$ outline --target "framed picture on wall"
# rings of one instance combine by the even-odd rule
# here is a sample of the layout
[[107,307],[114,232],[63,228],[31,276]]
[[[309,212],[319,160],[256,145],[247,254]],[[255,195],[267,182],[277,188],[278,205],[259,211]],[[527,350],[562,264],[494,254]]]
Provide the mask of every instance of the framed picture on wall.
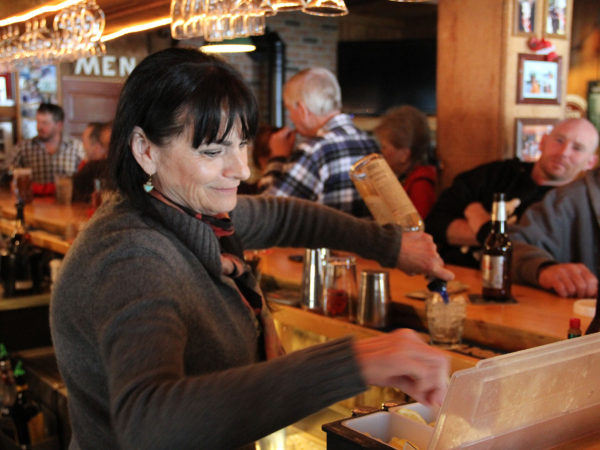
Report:
[[540,152],[539,147],[542,137],[550,132],[559,119],[515,118],[515,152],[517,157],[524,161],[533,162],[540,158]]
[[514,18],[513,20],[514,24],[513,31],[515,35],[533,35],[536,31],[536,25],[535,21],[536,15],[535,13],[538,0],[514,0]]
[[560,104],[561,100],[561,66],[562,58],[558,57],[553,61],[546,61],[544,55],[528,54],[519,54],[518,67],[517,103],[548,104]]
[[545,0],[544,23],[544,29],[546,37],[563,38],[567,38],[567,33],[566,27],[567,21],[567,4],[568,0]]

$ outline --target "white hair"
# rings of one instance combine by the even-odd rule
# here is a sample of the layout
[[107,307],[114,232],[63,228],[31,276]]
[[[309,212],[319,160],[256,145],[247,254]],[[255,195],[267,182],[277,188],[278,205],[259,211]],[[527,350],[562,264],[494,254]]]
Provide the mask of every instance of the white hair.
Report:
[[341,90],[338,82],[334,74],[330,71],[324,68],[316,67],[318,68],[310,68],[299,72],[289,79],[284,88],[284,98],[287,103],[295,103],[301,100],[311,113],[321,116],[326,115],[332,112],[341,110]]

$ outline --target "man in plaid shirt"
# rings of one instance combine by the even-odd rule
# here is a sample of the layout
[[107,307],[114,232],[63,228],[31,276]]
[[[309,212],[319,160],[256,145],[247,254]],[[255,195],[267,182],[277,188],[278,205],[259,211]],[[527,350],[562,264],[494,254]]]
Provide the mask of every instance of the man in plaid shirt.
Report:
[[36,115],[38,136],[32,139],[22,141],[18,146],[11,164],[12,167],[30,167],[32,171],[32,185],[34,194],[41,195],[54,194],[54,175],[73,175],[81,162],[86,156],[81,141],[63,134],[64,111],[60,106],[48,103],[42,103],[39,107]]
[[[365,217],[371,215],[353,184],[349,174],[352,164],[366,155],[379,152],[376,142],[365,133],[355,127],[350,116],[341,113],[341,91],[337,80],[331,72],[323,68],[310,68],[302,71],[295,75],[284,85],[284,103],[296,128],[296,132],[285,126],[270,138],[271,157],[259,185],[264,194],[269,195],[298,197],[319,202],[359,217]],[[293,152],[297,132],[302,137]]]

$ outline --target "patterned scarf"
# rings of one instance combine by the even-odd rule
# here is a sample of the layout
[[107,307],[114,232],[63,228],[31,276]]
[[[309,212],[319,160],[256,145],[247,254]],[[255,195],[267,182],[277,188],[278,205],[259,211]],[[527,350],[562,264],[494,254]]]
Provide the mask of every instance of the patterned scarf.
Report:
[[264,358],[271,359],[283,355],[284,351],[277,334],[273,320],[256,279],[252,274],[249,264],[244,260],[242,244],[235,234],[233,224],[227,213],[222,213],[215,216],[204,215],[196,212],[169,199],[155,188],[149,193],[162,202],[191,216],[209,225],[217,237],[221,248],[221,257],[222,273],[234,281],[241,298],[245,305],[250,309],[257,319],[259,335],[259,339],[262,343],[264,348]]

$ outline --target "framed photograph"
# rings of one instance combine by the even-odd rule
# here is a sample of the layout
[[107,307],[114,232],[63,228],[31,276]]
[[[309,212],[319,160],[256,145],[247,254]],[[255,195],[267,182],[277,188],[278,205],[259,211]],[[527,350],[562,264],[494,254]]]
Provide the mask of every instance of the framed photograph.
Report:
[[517,103],[548,104],[560,104],[561,100],[561,65],[562,59],[560,56],[553,61],[546,61],[544,55],[528,54],[519,54],[518,71]]
[[545,34],[547,37],[562,38],[567,38],[567,32],[566,28],[567,20],[567,4],[568,0],[546,0],[544,17],[545,23],[544,25],[545,29]]
[[535,13],[538,0],[514,0],[514,12],[515,12],[513,21],[514,23],[513,33],[516,35],[533,35],[536,31],[536,25],[535,21],[536,15]]
[[515,118],[515,125],[516,136],[515,141],[515,152],[517,157],[524,161],[533,162],[540,158],[540,152],[539,147],[542,137],[550,132],[559,119],[545,119],[523,118]]

